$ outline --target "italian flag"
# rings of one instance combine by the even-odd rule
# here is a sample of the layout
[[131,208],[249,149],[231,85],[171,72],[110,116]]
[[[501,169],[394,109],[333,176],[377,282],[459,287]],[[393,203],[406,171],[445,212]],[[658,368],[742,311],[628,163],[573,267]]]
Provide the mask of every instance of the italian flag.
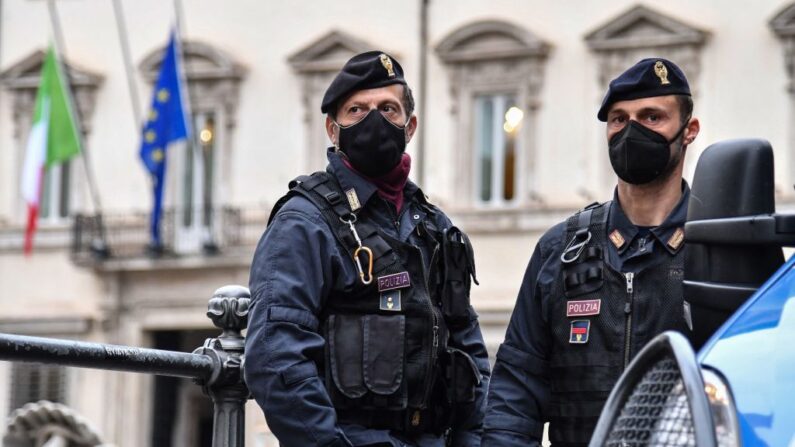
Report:
[[73,157],[81,151],[76,124],[72,113],[69,93],[65,79],[54,50],[51,45],[47,52],[42,69],[40,83],[37,93],[33,121],[28,140],[22,176],[21,189],[28,211],[24,248],[26,255],[31,253],[42,191],[43,179],[47,168],[63,162]]

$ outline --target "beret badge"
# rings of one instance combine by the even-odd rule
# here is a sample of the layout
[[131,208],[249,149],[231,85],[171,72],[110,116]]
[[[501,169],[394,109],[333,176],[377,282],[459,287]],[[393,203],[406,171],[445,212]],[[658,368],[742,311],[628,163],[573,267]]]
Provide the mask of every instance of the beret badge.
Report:
[[387,55],[382,53],[380,56],[380,61],[383,66],[387,71],[389,77],[394,77],[395,75],[392,62],[390,58]]
[[671,83],[667,78],[668,74],[668,70],[662,61],[657,61],[654,66],[654,71],[657,77],[660,79],[661,85],[667,85]]

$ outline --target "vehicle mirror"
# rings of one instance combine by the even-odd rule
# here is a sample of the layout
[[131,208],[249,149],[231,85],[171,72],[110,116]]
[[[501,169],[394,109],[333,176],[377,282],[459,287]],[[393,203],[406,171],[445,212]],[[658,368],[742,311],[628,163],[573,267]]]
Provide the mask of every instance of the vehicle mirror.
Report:
[[694,175],[685,230],[685,265],[683,289],[685,299],[689,304],[693,327],[689,338],[695,349],[699,349],[719,326],[769,277],[780,267],[784,260],[781,247],[764,241],[771,227],[754,223],[754,219],[738,219],[747,231],[742,236],[736,232],[738,218],[749,215],[770,220],[775,211],[773,150],[769,142],[759,139],[739,139],[719,142],[708,147],[699,158]]

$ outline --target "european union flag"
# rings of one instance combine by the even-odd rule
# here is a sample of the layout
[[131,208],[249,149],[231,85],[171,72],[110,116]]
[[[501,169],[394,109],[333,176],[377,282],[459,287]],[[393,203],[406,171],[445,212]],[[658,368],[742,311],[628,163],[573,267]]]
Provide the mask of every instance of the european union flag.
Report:
[[184,92],[182,85],[180,59],[180,48],[176,33],[172,30],[169,43],[165,51],[157,81],[155,87],[151,106],[143,128],[142,141],[140,155],[146,168],[152,176],[153,182],[154,203],[151,218],[151,225],[152,247],[161,248],[161,240],[159,226],[162,209],[162,200],[166,168],[166,152],[169,145],[180,140],[188,138],[189,125],[187,120],[188,112],[185,102]]

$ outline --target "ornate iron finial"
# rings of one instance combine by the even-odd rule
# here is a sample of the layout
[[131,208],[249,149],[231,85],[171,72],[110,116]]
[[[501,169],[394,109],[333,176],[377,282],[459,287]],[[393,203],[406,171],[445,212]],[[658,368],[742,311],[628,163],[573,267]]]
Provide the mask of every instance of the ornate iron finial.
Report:
[[250,301],[250,293],[248,288],[237,285],[229,285],[217,289],[209,301],[206,315],[212,320],[214,325],[224,331],[217,339],[222,345],[224,350],[243,352],[244,338],[240,332],[247,327],[247,323]]
[[231,332],[236,333],[239,337],[239,332],[246,328],[250,301],[250,293],[248,288],[237,285],[227,285],[216,290],[209,301],[207,315],[213,322],[215,326],[223,330],[225,335]]

